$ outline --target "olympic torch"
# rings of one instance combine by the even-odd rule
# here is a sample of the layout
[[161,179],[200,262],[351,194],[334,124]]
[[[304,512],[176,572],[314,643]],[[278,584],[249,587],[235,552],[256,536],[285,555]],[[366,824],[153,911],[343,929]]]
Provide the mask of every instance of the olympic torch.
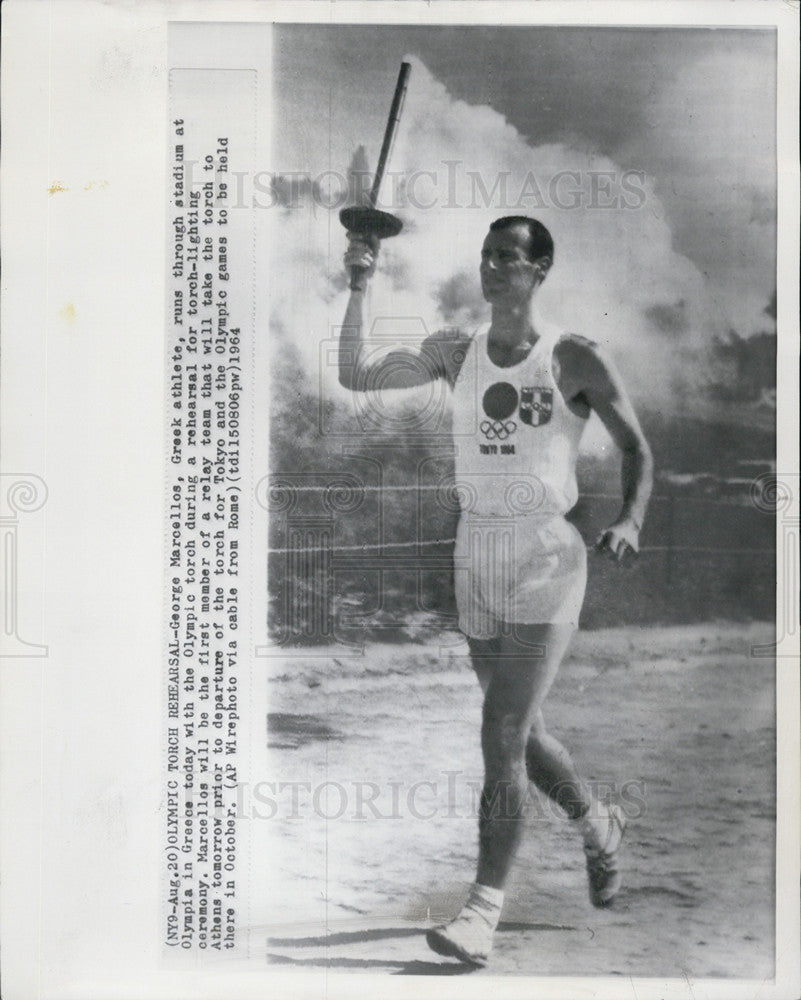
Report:
[[[394,215],[375,208],[379,193],[396,135],[402,112],[411,67],[410,63],[402,62],[394,94],[372,187],[367,199],[367,206],[354,206],[342,209],[339,216],[342,224],[350,232],[383,239],[397,235],[402,229],[402,221]],[[350,288],[354,290],[365,290],[365,268],[352,266]]]

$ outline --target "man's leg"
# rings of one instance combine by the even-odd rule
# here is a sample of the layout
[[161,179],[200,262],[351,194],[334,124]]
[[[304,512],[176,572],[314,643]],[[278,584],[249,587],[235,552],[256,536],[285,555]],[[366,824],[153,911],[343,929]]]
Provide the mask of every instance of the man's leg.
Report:
[[523,811],[527,792],[526,745],[532,726],[551,685],[574,628],[570,625],[535,625],[518,627],[517,635],[484,642],[470,641],[474,664],[480,679],[486,680],[482,727],[482,745],[485,767],[479,824],[479,857],[476,881],[463,910],[448,926],[428,932],[428,943],[437,952],[481,964],[486,960],[500,915],[503,898],[502,890],[522,831]]
[[[553,801],[558,803],[575,825],[583,840],[587,863],[591,901],[595,907],[609,907],[619,891],[621,880],[617,860],[617,854],[626,824],[625,817],[617,805],[608,807],[594,797],[579,775],[568,752],[557,739],[547,732],[541,708],[536,709],[526,744],[525,757],[528,778]],[[501,649],[498,640],[471,640],[470,645],[474,668],[486,697]],[[517,634],[524,643],[536,641],[537,633],[526,633],[527,626],[517,626]],[[530,649],[530,656],[538,655]]]
[[607,806],[595,797],[579,776],[567,750],[546,730],[541,710],[536,709],[526,747],[526,764],[528,776],[537,787],[562,807],[582,838],[586,857],[590,899],[594,906],[603,908],[611,905],[620,889],[621,881],[617,854],[626,825],[625,816],[617,805]]
[[[567,624],[516,626],[516,635],[501,637],[498,654],[490,660],[490,675],[484,699],[482,733],[485,776],[479,821],[479,860],[476,882],[502,890],[522,832],[524,806],[527,793],[527,758],[532,729],[542,721],[541,709],[575,628]],[[561,751],[561,746],[546,733],[534,737],[539,777],[546,773],[551,789],[561,782],[568,788],[567,799],[581,794],[582,786],[566,753],[553,753],[553,743]]]
[[593,802],[591,792],[578,774],[569,753],[563,745],[547,731],[541,711],[534,718],[526,748],[526,764],[528,777],[539,789],[562,808],[570,819],[578,819],[590,812]]
[[[578,774],[569,753],[561,743],[547,731],[541,707],[534,714],[526,745],[525,761],[528,778],[545,794],[559,805],[571,819],[578,819],[589,811],[592,805],[592,797],[590,791]],[[500,651],[500,639],[469,639],[473,666],[485,697]],[[517,631],[522,641],[527,642],[527,633],[520,631],[532,626],[518,626]],[[529,656],[536,657],[541,654],[541,648],[527,647]]]

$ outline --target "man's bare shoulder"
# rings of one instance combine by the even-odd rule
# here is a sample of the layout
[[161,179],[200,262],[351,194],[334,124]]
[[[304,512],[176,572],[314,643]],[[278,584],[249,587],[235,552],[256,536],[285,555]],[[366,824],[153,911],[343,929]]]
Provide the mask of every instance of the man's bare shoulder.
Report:
[[602,349],[598,343],[582,335],[575,333],[563,333],[554,345],[554,374],[563,391],[567,390],[572,395],[584,389],[588,381],[592,382],[608,365]]
[[577,334],[565,334],[554,348],[554,373],[560,387],[568,399],[580,396],[594,406],[597,400],[618,398],[624,390],[619,372],[611,356],[603,345]]
[[598,343],[578,333],[567,332],[562,334],[557,341],[554,348],[554,353],[563,364],[591,364],[602,355],[602,349]]
[[425,339],[421,346],[421,353],[436,360],[441,367],[442,374],[452,382],[456,379],[467,354],[466,353],[474,336],[457,327],[446,327],[436,331]]
[[441,346],[448,347],[459,345],[467,346],[472,339],[474,335],[466,332],[462,329],[458,327],[444,327],[431,334],[423,341],[423,345]]

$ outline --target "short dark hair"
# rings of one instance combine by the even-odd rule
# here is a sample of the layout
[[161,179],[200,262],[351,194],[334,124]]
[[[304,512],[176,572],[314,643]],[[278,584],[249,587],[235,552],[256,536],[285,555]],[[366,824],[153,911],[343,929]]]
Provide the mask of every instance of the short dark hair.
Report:
[[553,262],[554,248],[553,239],[545,226],[537,220],[526,216],[507,216],[495,220],[489,227],[491,231],[499,231],[519,225],[526,226],[529,235],[528,257],[533,261],[547,255]]

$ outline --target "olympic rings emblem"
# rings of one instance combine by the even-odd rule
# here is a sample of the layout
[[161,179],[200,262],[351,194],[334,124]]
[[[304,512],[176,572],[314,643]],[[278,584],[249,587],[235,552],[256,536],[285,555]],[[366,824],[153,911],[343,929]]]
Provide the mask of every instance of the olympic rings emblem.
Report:
[[491,421],[485,420],[480,425],[480,429],[487,439],[492,440],[496,438],[503,441],[516,431],[517,425],[515,421],[511,420],[503,422],[501,421]]

